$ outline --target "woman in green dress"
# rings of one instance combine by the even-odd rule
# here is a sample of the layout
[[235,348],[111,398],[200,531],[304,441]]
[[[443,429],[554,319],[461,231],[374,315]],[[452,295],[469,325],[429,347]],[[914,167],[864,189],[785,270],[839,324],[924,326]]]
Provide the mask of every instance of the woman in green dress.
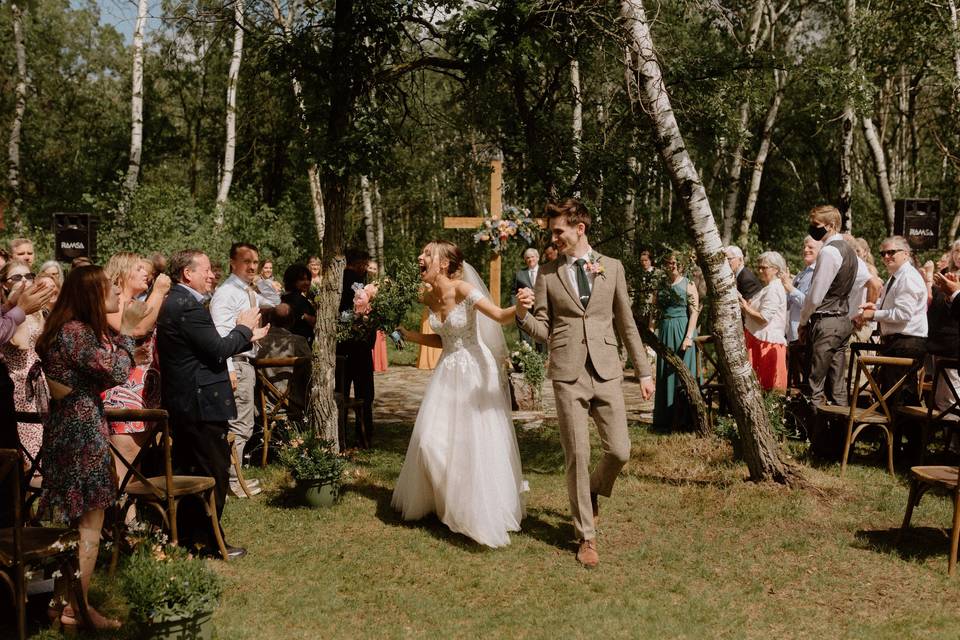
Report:
[[[658,305],[662,312],[657,335],[664,346],[680,356],[690,372],[696,372],[696,355],[693,340],[696,336],[700,305],[696,286],[687,278],[683,276],[675,253],[668,253],[663,260],[663,269],[666,282],[658,293]],[[656,387],[653,421],[654,428],[665,430],[688,426],[690,420],[690,406],[678,389],[681,383],[675,370],[662,358],[657,358]]]

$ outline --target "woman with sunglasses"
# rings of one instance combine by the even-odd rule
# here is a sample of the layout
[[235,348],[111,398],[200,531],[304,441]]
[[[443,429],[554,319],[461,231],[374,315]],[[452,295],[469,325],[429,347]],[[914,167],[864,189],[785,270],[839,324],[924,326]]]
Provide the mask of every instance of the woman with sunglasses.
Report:
[[[0,354],[6,363],[14,386],[14,402],[17,412],[44,413],[46,409],[46,384],[35,347],[44,326],[44,317],[40,311],[28,315],[9,341],[0,346]],[[5,264],[0,270],[0,284],[4,308],[13,307],[16,299],[25,291],[34,286],[35,276],[24,262],[13,260]],[[21,444],[33,458],[39,452],[42,442],[43,428],[41,424],[21,422],[17,424]]]

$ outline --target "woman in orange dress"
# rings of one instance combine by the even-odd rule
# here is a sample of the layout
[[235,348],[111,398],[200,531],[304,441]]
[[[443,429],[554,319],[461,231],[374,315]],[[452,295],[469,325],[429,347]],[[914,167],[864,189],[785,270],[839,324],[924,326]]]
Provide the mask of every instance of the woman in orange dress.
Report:
[[[422,369],[433,370],[436,366],[442,353],[442,349],[420,345],[416,365],[417,369]],[[425,335],[434,333],[430,325],[429,318],[429,310],[425,308],[422,316],[420,332]]]
[[786,339],[787,307],[786,294],[779,274],[786,271],[786,263],[778,252],[768,251],[758,257],[758,274],[761,280],[766,286],[750,300],[740,299],[745,318],[745,335],[750,361],[757,375],[761,387],[764,391],[775,390],[785,393],[787,385],[786,352]]

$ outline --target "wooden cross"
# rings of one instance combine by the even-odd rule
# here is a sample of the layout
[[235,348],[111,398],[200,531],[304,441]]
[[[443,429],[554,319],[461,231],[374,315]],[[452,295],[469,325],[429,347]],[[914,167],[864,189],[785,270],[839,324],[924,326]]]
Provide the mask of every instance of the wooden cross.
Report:
[[[495,159],[490,161],[490,201],[489,218],[499,219],[502,214],[502,194],[503,160]],[[489,288],[492,300],[499,305],[501,300],[500,296],[501,270],[502,263],[500,253],[492,253],[489,262],[490,269],[489,282]],[[467,229],[476,230],[482,225],[486,217],[453,216],[445,216],[443,220],[445,229]],[[535,220],[541,228],[546,228],[546,221],[539,218]]]

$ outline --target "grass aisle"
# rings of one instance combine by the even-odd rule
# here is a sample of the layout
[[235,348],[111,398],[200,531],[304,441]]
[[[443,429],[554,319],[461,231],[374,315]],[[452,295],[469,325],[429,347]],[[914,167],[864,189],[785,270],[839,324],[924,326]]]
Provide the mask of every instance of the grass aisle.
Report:
[[558,438],[553,428],[519,434],[525,474],[531,485],[524,528],[506,549],[488,550],[450,532],[433,518],[417,523],[402,523],[389,506],[411,425],[380,426],[377,449],[357,454],[341,504],[330,510],[310,510],[289,505],[282,472],[270,468],[260,475],[267,492],[256,500],[230,501],[224,520],[232,542],[247,546],[251,555],[235,563],[212,563],[228,579],[225,600],[215,616],[219,638],[498,637],[555,639],[559,637],[776,638],[835,637],[864,638],[955,637],[960,629],[959,583],[946,577],[947,536],[951,513],[946,500],[928,496],[915,514],[915,529],[898,552],[892,549],[893,531],[903,516],[906,488],[876,467],[853,465],[848,481],[839,481],[836,468],[807,470],[816,489],[801,492],[743,482],[745,469],[731,461],[729,446],[684,435],[659,435],[632,426],[633,455],[612,499],[601,503],[600,567],[591,573],[576,565]]

